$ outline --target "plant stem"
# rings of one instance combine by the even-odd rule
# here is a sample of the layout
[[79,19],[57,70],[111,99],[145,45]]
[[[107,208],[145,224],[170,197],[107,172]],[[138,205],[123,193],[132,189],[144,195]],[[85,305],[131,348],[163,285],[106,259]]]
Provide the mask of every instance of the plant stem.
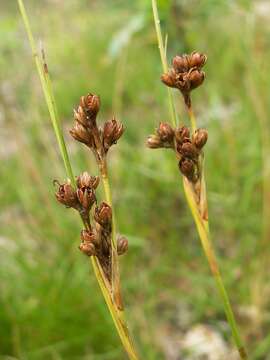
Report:
[[[204,175],[203,162],[202,162],[199,200],[198,202],[198,195],[195,191],[193,184],[185,177],[183,177],[183,182],[186,198],[196,225],[197,230],[202,244],[203,249],[216,283],[217,288],[222,299],[225,313],[232,332],[233,337],[241,359],[247,359],[247,355],[240,336],[229,299],[220,273],[214,249],[211,242],[208,221],[206,190]],[[168,69],[165,50],[163,44],[156,0],[152,0],[152,5],[155,24],[161,59],[164,71],[167,73]],[[186,106],[189,116],[193,134],[197,127],[194,113],[191,106]],[[176,127],[176,118],[171,111],[171,123]],[[169,92],[169,103],[174,101]]]
[[[156,0],[152,0],[152,7],[155,25],[157,37],[158,45],[160,53],[161,60],[164,73],[168,72],[168,66],[166,57],[166,53],[164,45],[161,31],[160,22]],[[168,97],[168,101],[169,109],[172,120],[173,123],[176,128],[177,125],[177,117],[174,102],[172,89],[168,88],[167,87]]]
[[116,228],[116,223],[115,214],[112,201],[112,196],[110,184],[108,174],[108,170],[106,158],[105,158],[102,163],[99,167],[103,184],[105,195],[106,200],[112,209],[112,237],[111,241],[112,255],[112,292],[114,300],[118,308],[118,310],[123,312],[124,308],[121,294],[120,277],[119,264],[117,251]]
[[[39,58],[31,28],[24,4],[23,0],[17,0],[19,8],[26,30],[31,48],[41,83],[47,106],[49,111],[50,117],[58,143],[67,174],[74,187],[76,185],[73,173],[61,127],[57,109],[47,65]],[[111,296],[110,287],[97,258],[95,257],[91,257],[92,266],[103,295],[122,343],[128,355],[131,360],[138,360],[133,344],[126,325],[124,319],[123,311],[120,311],[113,301]],[[111,204],[111,194],[108,181],[103,182],[107,201]]]
[[210,269],[215,280],[217,288],[222,299],[225,313],[232,332],[232,335],[239,352],[241,359],[247,359],[247,355],[244,347],[242,343],[235,319],[229,299],[219,269],[214,249],[211,242],[210,237],[209,229],[207,220],[203,220],[199,211],[190,182],[183,176],[183,182],[186,198],[195,222],[204,252],[209,264]]
[[71,181],[74,186],[75,184],[75,179],[72,170],[67,151],[62,131],[54,98],[52,90],[51,85],[49,74],[47,70],[43,65],[38,55],[30,25],[30,24],[24,5],[23,0],[18,0],[18,4],[21,14],[27,33],[32,52],[33,57],[36,64],[44,95],[47,105],[49,111],[50,117],[57,139],[59,147],[63,160],[67,175]]
[[[205,255],[208,261],[210,269],[215,280],[217,289],[223,302],[223,305],[226,316],[231,329],[233,338],[238,350],[241,359],[247,359],[247,354],[242,342],[241,338],[230,302],[219,268],[217,260],[210,236],[207,207],[206,187],[204,175],[204,166],[202,162],[202,166],[201,170],[202,174],[200,181],[200,198],[199,203],[195,201],[196,197],[192,188],[194,186],[183,176],[183,182],[186,198],[196,225],[197,229]],[[197,128],[196,118],[191,106],[186,108],[189,115],[193,133],[195,132]]]

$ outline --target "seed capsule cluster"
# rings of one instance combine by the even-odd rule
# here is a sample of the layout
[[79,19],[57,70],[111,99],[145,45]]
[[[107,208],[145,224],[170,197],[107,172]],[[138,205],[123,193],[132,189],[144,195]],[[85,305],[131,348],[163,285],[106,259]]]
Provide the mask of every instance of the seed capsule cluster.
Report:
[[190,97],[189,95],[192,90],[196,88],[202,84],[205,78],[205,73],[201,70],[205,63],[207,59],[206,55],[202,54],[198,52],[193,52],[189,55],[185,54],[180,56],[178,55],[173,58],[172,63],[172,68],[168,72],[163,74],[161,77],[162,82],[166,85],[170,87],[179,89],[183,95],[186,103],[189,108],[190,106]]
[[93,94],[89,94],[81,97],[79,106],[74,112],[75,125],[70,131],[70,133],[74,139],[88,146],[93,152],[99,161],[103,159],[111,146],[117,142],[124,132],[124,126],[114,118],[104,123],[103,127],[98,128],[96,119],[100,108],[100,100],[99,96]]
[[208,132],[204,129],[197,129],[194,134],[190,137],[190,132],[188,128],[184,126],[174,129],[166,122],[162,122],[156,130],[156,132],[154,135],[150,135],[147,141],[148,148],[169,148],[174,149],[176,153],[179,160],[179,168],[182,174],[187,177],[190,181],[195,183],[200,177],[200,168],[199,159],[202,152],[202,149],[206,143],[208,138]]
[[[91,176],[86,172],[83,172],[76,180],[76,188],[75,190],[69,181],[68,181],[60,185],[57,181],[54,183],[58,184],[58,188],[55,194],[56,198],[59,202],[67,207],[76,209],[80,214],[86,227],[81,232],[81,242],[79,249],[88,256],[96,256],[99,260],[102,267],[109,280],[111,279],[111,247],[112,225],[112,209],[107,203],[102,202],[98,205],[95,191],[99,184],[99,177]],[[120,256],[128,250],[128,240],[122,236],[117,239],[117,251]]]

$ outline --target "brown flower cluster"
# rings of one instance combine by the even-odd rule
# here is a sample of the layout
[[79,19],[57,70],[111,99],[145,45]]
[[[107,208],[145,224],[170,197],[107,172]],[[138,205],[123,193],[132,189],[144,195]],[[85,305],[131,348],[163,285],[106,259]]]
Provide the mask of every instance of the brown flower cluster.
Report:
[[166,122],[162,122],[156,130],[156,132],[154,135],[150,135],[147,141],[148,148],[169,148],[174,149],[176,153],[179,160],[179,168],[182,174],[188,178],[191,181],[195,183],[200,177],[200,169],[199,158],[202,152],[202,149],[207,142],[208,134],[205,129],[197,129],[194,134],[190,137],[190,132],[188,128],[184,126],[174,129]]
[[[79,249],[88,256],[96,256],[109,280],[111,279],[111,247],[112,225],[112,210],[110,206],[104,202],[101,202],[98,206],[95,191],[99,184],[99,177],[91,176],[86,172],[84,172],[76,179],[76,189],[74,189],[69,181],[60,185],[56,180],[58,188],[55,194],[56,198],[59,202],[67,207],[76,209],[80,214],[83,220],[85,227],[81,232],[81,242]],[[128,248],[128,243],[127,239],[123,237],[119,237],[117,241],[117,249],[118,255],[124,254]]]
[[117,142],[124,132],[123,124],[119,122],[114,118],[104,123],[103,127],[98,128],[96,119],[100,108],[100,99],[98,95],[89,94],[85,96],[82,96],[77,110],[74,110],[75,125],[70,131],[70,133],[74,139],[88,146],[92,150],[99,161],[103,159],[111,146]]
[[183,95],[187,106],[190,107],[190,92],[199,86],[203,83],[205,77],[205,73],[201,70],[205,63],[207,59],[206,55],[202,54],[198,52],[193,52],[188,55],[185,54],[180,56],[178,55],[173,58],[172,63],[172,68],[168,72],[163,74],[161,78],[162,82],[166,85],[170,87],[179,89]]

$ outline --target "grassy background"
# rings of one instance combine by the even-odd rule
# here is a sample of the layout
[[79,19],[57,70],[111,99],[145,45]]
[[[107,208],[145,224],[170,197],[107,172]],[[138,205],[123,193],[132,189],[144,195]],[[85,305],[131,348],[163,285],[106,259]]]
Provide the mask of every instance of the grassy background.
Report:
[[[125,1],[48,0],[40,2],[28,0],[26,4],[36,37],[45,47],[64,130],[75,173],[88,169],[92,174],[97,174],[94,160],[83,147],[73,141],[68,132],[72,122],[72,112],[80,96],[90,91],[100,94],[102,102],[101,120],[107,120],[114,114],[125,123],[126,133],[110,155],[110,171],[118,227],[130,240],[130,253],[121,259],[122,280],[130,327],[136,339],[137,346],[144,359],[171,359],[167,348],[178,346],[181,335],[196,324],[208,324],[218,331],[227,342],[231,341],[222,306],[209,273],[189,211],[185,203],[174,155],[168,151],[145,149],[145,140],[159,122],[168,119],[166,90],[160,81],[161,67],[149,0]],[[64,171],[20,16],[15,2],[1,3],[0,41],[0,157],[1,161],[0,216],[0,359],[125,359],[119,341],[87,260],[78,251],[80,223],[72,211],[66,211],[55,202],[52,180],[65,178]],[[209,192],[210,224],[222,271],[242,332],[253,359],[267,359],[270,349],[269,278],[268,274],[270,205],[269,145],[270,7],[267,1],[159,0],[163,31],[168,33],[168,56],[197,49],[209,55],[206,67],[207,78],[203,87],[194,92],[194,104],[199,124],[209,130],[209,141],[206,147],[206,176]],[[188,123],[181,100],[176,92],[179,121]]]

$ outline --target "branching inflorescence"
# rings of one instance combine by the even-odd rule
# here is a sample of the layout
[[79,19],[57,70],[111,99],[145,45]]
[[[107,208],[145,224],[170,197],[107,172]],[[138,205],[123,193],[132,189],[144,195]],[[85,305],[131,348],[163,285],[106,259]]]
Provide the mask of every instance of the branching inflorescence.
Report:
[[[149,148],[170,148],[174,150],[176,154],[180,171],[188,180],[194,184],[200,181],[202,174],[202,150],[207,141],[208,137],[207,129],[196,129],[192,135],[190,134],[190,130],[185,126],[174,128],[167,122],[161,122],[154,135],[148,137],[147,144]],[[191,107],[190,92],[202,84],[206,75],[201,69],[207,60],[206,56],[197,52],[193,52],[191,55],[174,56],[172,63],[173,67],[168,72],[163,74],[161,79],[164,84],[170,87],[177,88],[182,93],[186,105],[189,109]]]
[[[98,205],[95,191],[99,184],[100,180],[98,176],[90,176],[86,171],[76,178],[76,190],[69,181],[59,185],[56,195],[57,200],[68,208],[72,208],[79,212],[85,228],[81,232],[81,242],[79,249],[88,256],[96,256],[110,284],[112,280],[112,224],[113,218],[111,205],[103,201]],[[114,118],[106,122],[103,127],[98,128],[96,119],[100,108],[100,98],[96,95],[89,94],[80,98],[80,103],[77,110],[74,111],[75,126],[69,131],[74,139],[84,144],[91,149],[94,154],[102,175],[107,173],[106,155],[111,146],[116,143],[123,133],[124,129],[123,124],[117,122]],[[126,252],[128,248],[128,242],[126,238],[122,236],[117,238],[117,254],[120,255]]]

